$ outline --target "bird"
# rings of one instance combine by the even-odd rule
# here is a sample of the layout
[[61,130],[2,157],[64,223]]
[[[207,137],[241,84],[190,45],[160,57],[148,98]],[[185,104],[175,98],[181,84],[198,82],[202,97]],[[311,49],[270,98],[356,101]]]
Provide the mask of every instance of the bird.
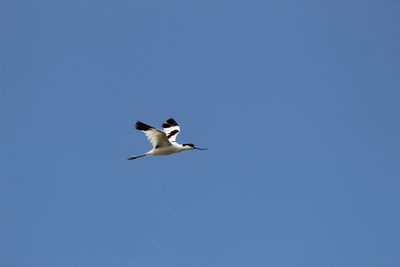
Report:
[[143,154],[128,157],[128,160],[132,160],[143,157],[148,156],[155,156],[168,155],[184,151],[195,150],[206,150],[209,148],[201,148],[197,147],[193,144],[189,143],[183,144],[178,144],[176,141],[177,136],[180,132],[180,126],[173,118],[169,118],[166,122],[162,124],[163,130],[158,129],[151,126],[140,121],[136,121],[135,128],[138,130],[144,132],[146,136],[149,140],[153,147],[151,150]]

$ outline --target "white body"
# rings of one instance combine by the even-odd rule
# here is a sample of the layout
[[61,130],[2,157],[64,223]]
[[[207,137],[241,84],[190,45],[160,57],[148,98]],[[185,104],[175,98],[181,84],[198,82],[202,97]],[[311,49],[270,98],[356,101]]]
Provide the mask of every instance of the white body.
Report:
[[127,158],[130,160],[142,157],[149,155],[154,156],[169,155],[171,154],[194,149],[205,150],[205,149],[196,148],[193,144],[180,144],[176,143],[176,138],[180,131],[180,127],[174,119],[170,118],[163,125],[163,130],[158,129],[151,126],[143,123],[139,121],[136,122],[136,129],[141,131],[145,133],[150,142],[154,146],[151,150],[146,153],[140,155],[134,156]]
[[193,149],[194,148],[183,146],[180,144],[175,143],[177,142],[171,142],[171,145],[157,148],[155,148],[144,154],[154,156],[169,155],[171,154]]

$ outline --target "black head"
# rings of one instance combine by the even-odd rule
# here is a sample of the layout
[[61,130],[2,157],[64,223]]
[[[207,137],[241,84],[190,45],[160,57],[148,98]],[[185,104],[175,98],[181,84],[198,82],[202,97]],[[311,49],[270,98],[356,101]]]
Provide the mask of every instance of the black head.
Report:
[[190,149],[205,150],[209,149],[207,148],[199,148],[197,147],[193,144],[181,144],[185,147],[188,147]]
[[190,147],[195,148],[194,144],[183,144],[181,145]]

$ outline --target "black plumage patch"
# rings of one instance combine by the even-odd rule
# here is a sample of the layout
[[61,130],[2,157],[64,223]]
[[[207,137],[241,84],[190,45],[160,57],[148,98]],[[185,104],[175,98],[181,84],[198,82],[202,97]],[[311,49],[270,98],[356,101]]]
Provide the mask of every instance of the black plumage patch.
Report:
[[187,144],[181,144],[184,146],[189,146],[193,148],[195,147],[194,144],[189,144],[191,143]]
[[177,130],[173,130],[173,131],[169,133],[167,137],[168,139],[173,136],[177,134],[179,131]]
[[167,128],[175,126],[178,126],[178,123],[172,118],[171,118],[167,120],[166,123],[165,122],[162,126],[163,128]]
[[137,121],[135,126],[137,130],[144,131],[146,131],[151,129],[154,128],[146,124],[141,122],[142,121]]
[[171,118],[167,120],[167,124],[168,123],[174,126],[178,126],[178,123],[172,118]]

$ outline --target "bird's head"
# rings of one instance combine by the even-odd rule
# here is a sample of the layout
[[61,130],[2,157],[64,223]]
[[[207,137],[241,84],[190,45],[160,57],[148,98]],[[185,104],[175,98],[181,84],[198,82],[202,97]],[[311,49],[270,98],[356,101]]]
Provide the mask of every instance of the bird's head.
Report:
[[183,147],[187,150],[195,150],[193,149],[202,150],[206,150],[209,148],[199,148],[197,147],[193,144],[182,144]]

